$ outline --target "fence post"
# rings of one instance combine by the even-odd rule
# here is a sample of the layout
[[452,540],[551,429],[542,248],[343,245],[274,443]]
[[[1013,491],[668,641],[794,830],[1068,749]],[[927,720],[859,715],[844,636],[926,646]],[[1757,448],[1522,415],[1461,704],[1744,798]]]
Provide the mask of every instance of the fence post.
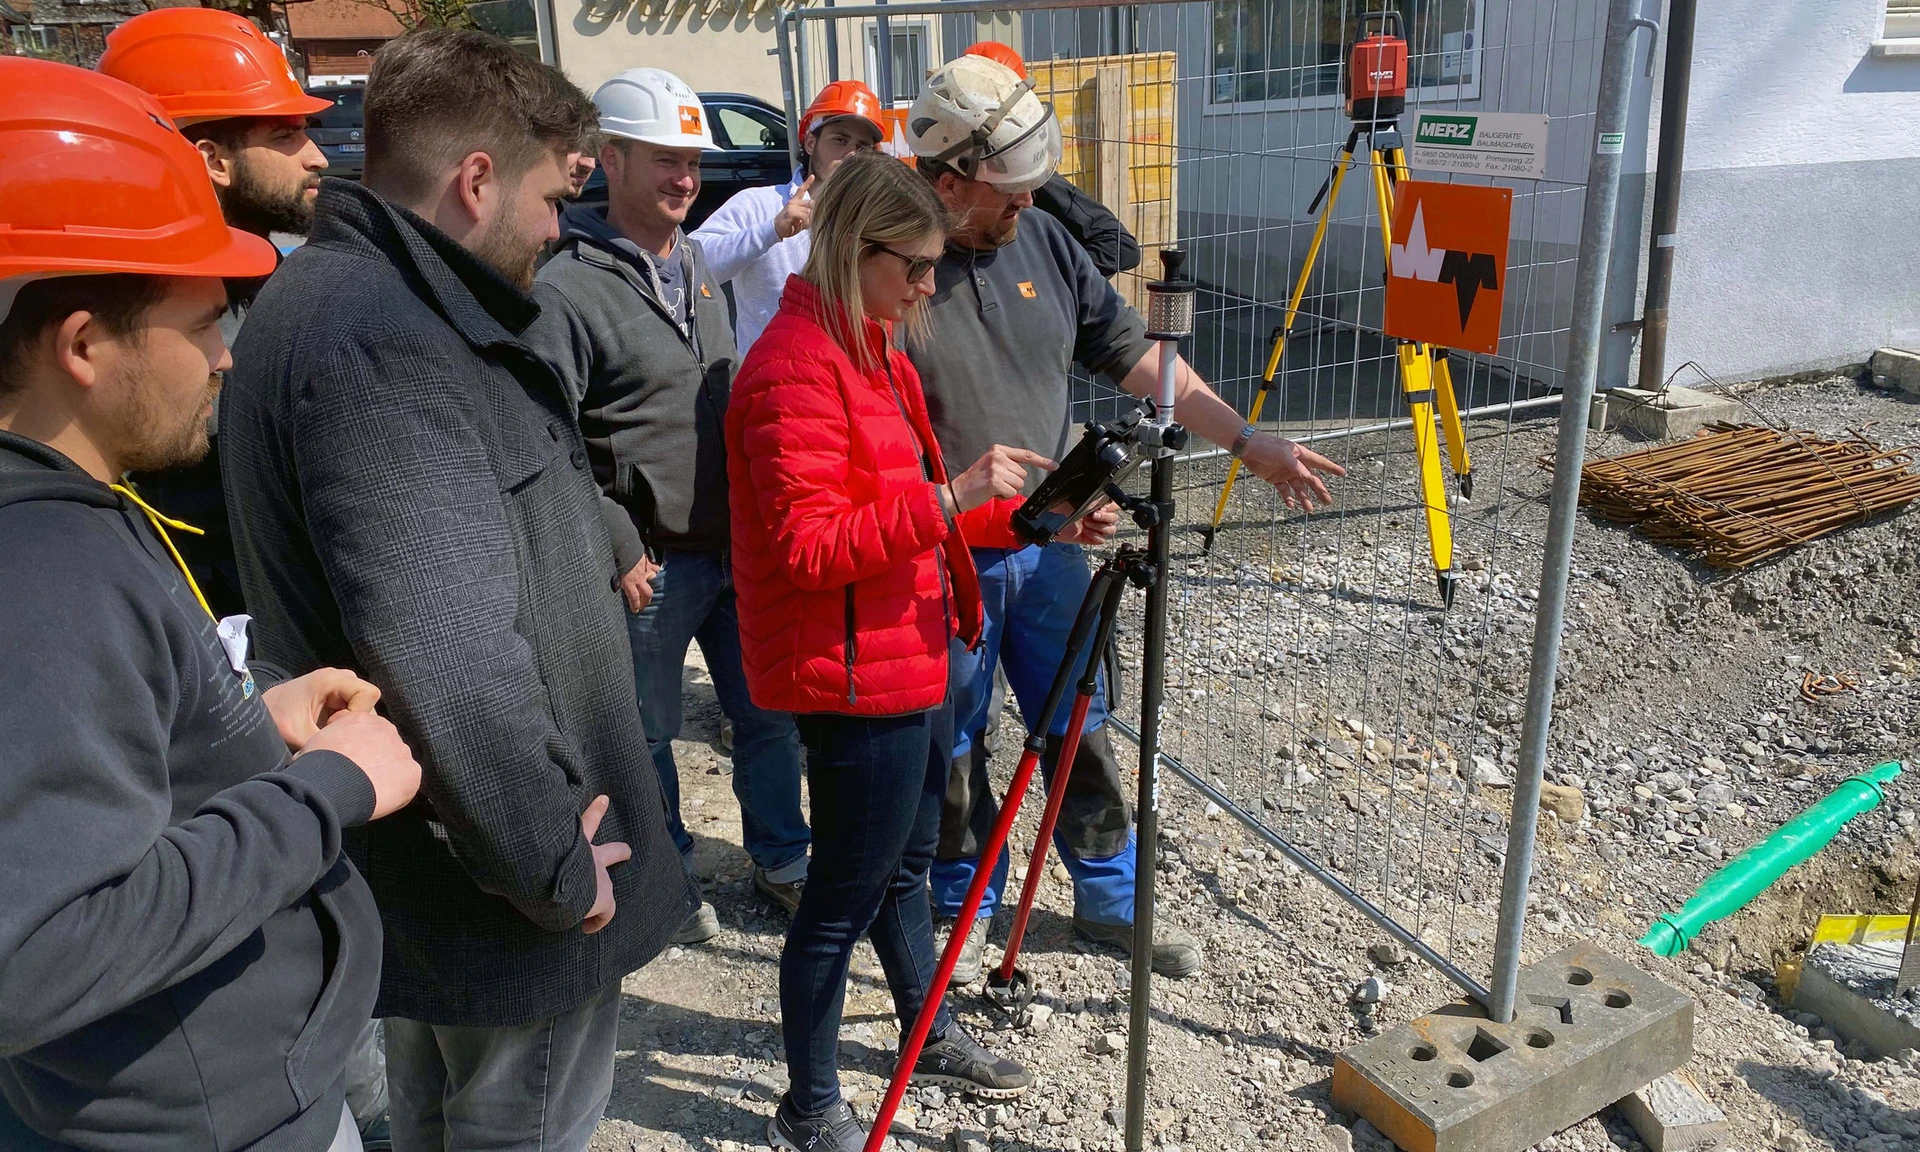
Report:
[[1637,0],[1610,0],[1576,273],[1572,320],[1527,693],[1519,767],[1514,783],[1489,1008],[1492,1020],[1503,1024],[1512,1021],[1527,897],[1532,868],[1547,739],[1568,588],[1581,470],[1602,340],[1604,295],[1614,229],[1634,59],[1634,30],[1642,26],[1657,34],[1657,24],[1635,13]]
[[[795,72],[793,35],[797,26],[797,7],[776,14],[776,49],[779,65],[785,116],[788,127],[787,136],[790,170],[800,167],[801,145],[798,134],[799,109],[795,84]],[[837,33],[834,24],[828,23],[826,27],[830,35]]]

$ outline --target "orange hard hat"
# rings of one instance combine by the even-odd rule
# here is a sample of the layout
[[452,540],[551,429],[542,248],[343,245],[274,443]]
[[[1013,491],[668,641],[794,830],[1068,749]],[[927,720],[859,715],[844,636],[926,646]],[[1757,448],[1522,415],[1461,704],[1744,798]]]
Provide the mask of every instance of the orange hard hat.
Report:
[[275,247],[265,239],[227,226],[200,153],[166,120],[164,110],[150,95],[108,77],[57,62],[0,56],[0,284],[55,275],[129,273],[190,277],[253,278],[271,273],[276,265]]
[[979,41],[967,47],[962,54],[980,56],[997,62],[1010,69],[1023,80],[1028,79],[1028,74],[1023,60],[1019,53],[1006,44],[996,41]]
[[815,129],[828,120],[845,116],[853,116],[866,120],[873,128],[878,139],[885,140],[886,130],[881,121],[881,104],[877,95],[865,83],[855,80],[837,80],[824,86],[802,114],[800,120],[800,139],[804,140]]
[[160,8],[134,17],[108,35],[98,71],[151,93],[177,125],[236,117],[285,117],[314,115],[331,107],[333,102],[307,95],[293,75],[282,50],[248,20],[232,12],[196,7]]

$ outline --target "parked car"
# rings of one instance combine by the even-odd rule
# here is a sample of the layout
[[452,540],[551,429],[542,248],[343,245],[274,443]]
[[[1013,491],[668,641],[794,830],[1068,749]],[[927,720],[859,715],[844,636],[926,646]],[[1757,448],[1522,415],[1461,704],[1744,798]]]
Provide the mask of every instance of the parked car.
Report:
[[363,100],[364,85],[319,85],[308,90],[310,95],[333,102],[333,106],[310,118],[309,135],[320,148],[329,165],[325,175],[359,180],[362,175],[365,155]]
[[[693,230],[736,192],[746,188],[784,184],[792,175],[787,153],[787,127],[783,111],[762,99],[742,93],[705,92],[698,93],[707,113],[714,141],[723,151],[703,154],[701,165],[701,190],[687,217],[685,229]],[[579,196],[582,203],[605,204],[608,197],[604,173],[597,168]]]

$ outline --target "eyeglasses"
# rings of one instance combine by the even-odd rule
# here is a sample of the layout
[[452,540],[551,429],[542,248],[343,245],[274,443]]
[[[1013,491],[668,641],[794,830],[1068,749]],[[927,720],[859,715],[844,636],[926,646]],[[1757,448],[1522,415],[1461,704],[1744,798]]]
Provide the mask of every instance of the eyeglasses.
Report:
[[902,261],[906,266],[906,279],[909,284],[918,283],[938,262],[939,256],[929,257],[911,256],[898,252],[885,245],[874,244],[874,250],[888,254]]

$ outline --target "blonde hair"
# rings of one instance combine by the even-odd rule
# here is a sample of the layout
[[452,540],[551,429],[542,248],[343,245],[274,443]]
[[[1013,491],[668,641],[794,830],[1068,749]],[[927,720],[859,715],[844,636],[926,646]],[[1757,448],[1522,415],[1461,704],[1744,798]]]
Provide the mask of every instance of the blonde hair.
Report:
[[[880,367],[868,341],[860,338],[866,319],[860,274],[862,261],[885,247],[922,240],[930,234],[945,234],[949,223],[948,211],[928,184],[902,162],[878,152],[852,155],[835,168],[816,204],[810,226],[811,250],[801,276],[815,286],[825,306],[817,318],[860,368],[871,371]],[[925,323],[926,301],[923,297],[897,327],[905,332],[917,332]]]

